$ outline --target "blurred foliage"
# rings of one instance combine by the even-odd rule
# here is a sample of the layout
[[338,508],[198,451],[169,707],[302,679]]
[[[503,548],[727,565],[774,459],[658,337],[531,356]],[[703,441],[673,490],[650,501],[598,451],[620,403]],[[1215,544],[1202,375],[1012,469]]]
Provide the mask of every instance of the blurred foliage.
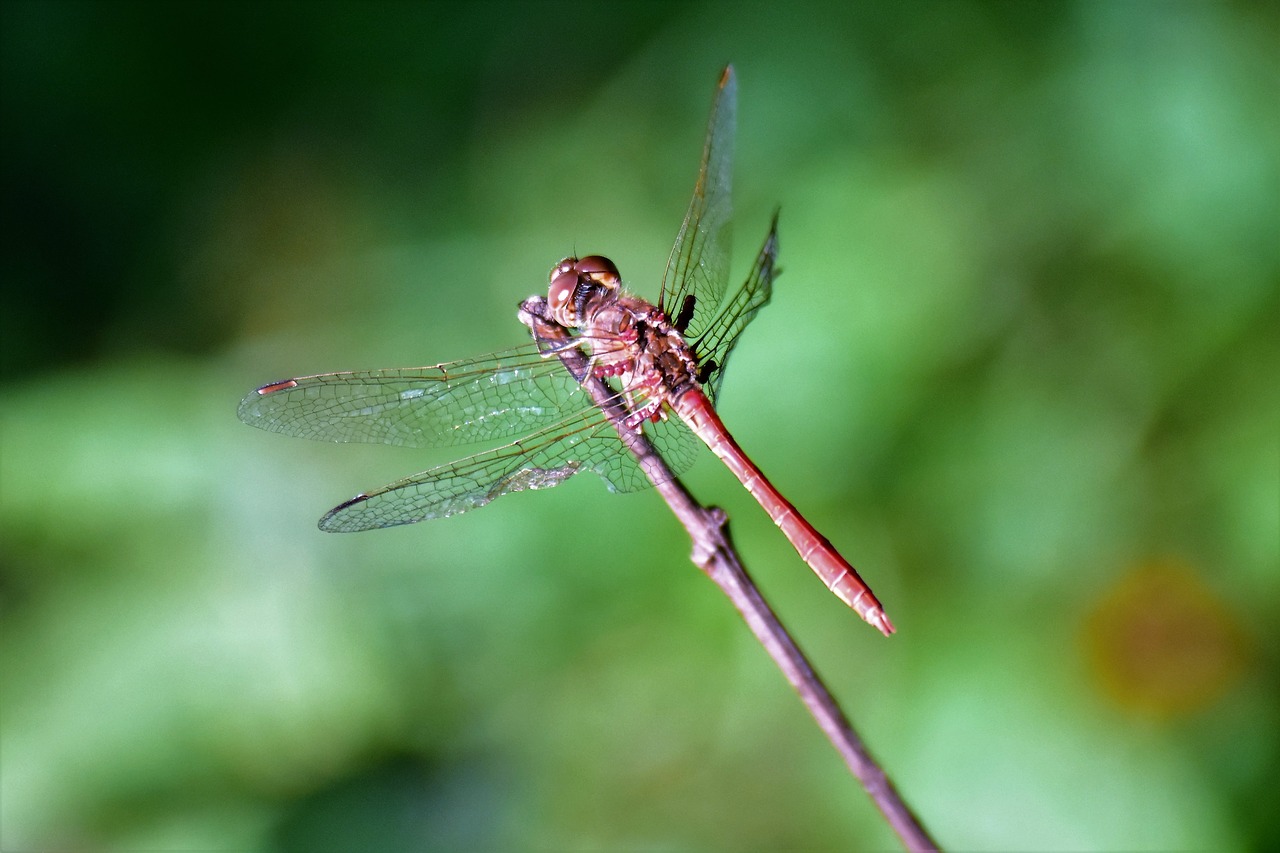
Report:
[[520,342],[514,308],[567,252],[608,252],[641,293],[652,294],[692,185],[711,88],[724,61],[739,70],[736,269],[743,271],[779,203],[784,277],[736,354],[721,397],[726,422],[779,485],[865,572],[901,631],[886,642],[826,594],[728,474],[704,460],[688,479],[697,494],[729,509],[745,559],[911,803],[944,845],[960,849],[1277,849],[1280,614],[1280,112],[1280,27],[1272,4],[1118,3],[766,4],[9,2],[0,6],[4,269],[0,324],[0,588],[3,683],[0,844],[4,849],[277,850],[576,848],[755,849],[885,848],[894,839],[730,609],[686,561],[687,544],[654,495],[611,497],[587,478],[447,521],[347,538],[319,534],[313,520],[344,496],[449,458],[391,448],[314,446],[248,430],[234,420],[235,402],[254,385],[296,373],[438,362]]

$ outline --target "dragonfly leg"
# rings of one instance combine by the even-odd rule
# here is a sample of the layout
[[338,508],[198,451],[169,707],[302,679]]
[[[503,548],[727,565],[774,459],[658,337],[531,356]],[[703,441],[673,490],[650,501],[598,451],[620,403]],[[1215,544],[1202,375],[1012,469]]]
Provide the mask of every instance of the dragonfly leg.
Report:
[[645,376],[629,388],[626,395],[631,413],[623,423],[629,428],[636,431],[646,420],[659,421],[663,416],[662,406],[663,402],[661,377],[655,372],[648,372]]
[[592,371],[595,376],[602,378],[620,376],[626,373],[630,370],[630,365],[626,362],[619,361],[610,363],[599,363],[592,367]]

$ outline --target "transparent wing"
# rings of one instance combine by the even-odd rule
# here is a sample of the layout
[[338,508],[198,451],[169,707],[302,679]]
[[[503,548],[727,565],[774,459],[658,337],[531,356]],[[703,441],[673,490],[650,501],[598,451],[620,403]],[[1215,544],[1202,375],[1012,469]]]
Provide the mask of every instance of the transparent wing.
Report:
[[301,377],[265,385],[243,398],[237,416],[249,425],[274,432],[321,441],[375,443],[418,447],[447,446],[506,438],[544,428],[584,405],[588,397],[555,358],[544,358],[533,343],[512,349],[436,366],[333,373]]
[[780,272],[776,265],[778,246],[777,228],[779,212],[775,211],[766,239],[747,278],[740,289],[723,306],[705,333],[694,345],[700,366],[699,379],[713,403],[719,390],[727,360],[745,327],[770,300],[772,292],[772,282]]
[[[630,492],[652,485],[635,460],[624,448],[614,428],[599,409],[592,405],[545,429],[498,448],[428,470],[360,495],[334,508],[319,521],[320,529],[332,532],[355,532],[451,516],[485,505],[506,493],[555,487],[580,471],[592,471],[604,478],[612,491]],[[686,469],[696,455],[698,440],[678,419],[672,418],[645,429],[676,475]]]
[[701,334],[722,299],[727,282],[731,244],[730,228],[733,140],[736,117],[736,79],[731,65],[722,74],[714,99],[698,178],[690,205],[672,249],[663,278],[659,306],[680,330],[694,338]]
[[[562,363],[550,342],[543,341],[480,357],[428,367],[324,374],[274,382],[249,394],[240,404],[239,415],[244,422],[272,431],[319,440],[370,442],[414,446],[442,446],[529,433],[509,444],[434,468],[356,497],[331,511],[319,523],[323,530],[351,532],[455,515],[511,492],[552,487],[585,469],[600,474],[614,491],[633,491],[651,484],[620,439],[606,416]],[[684,472],[696,457],[699,441],[677,418],[644,425],[645,432],[675,475]],[[626,411],[628,396],[615,388],[612,400]]]

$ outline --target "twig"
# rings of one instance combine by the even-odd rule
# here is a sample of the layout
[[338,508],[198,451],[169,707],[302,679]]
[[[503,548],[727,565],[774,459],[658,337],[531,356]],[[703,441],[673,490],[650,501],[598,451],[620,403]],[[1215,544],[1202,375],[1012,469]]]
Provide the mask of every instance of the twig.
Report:
[[607,415],[622,440],[694,541],[691,559],[728,596],[764,648],[773,659],[902,842],[907,851],[933,851],[939,849],[881,767],[876,762],[838,704],[750,578],[729,541],[724,511],[701,506],[677,479],[641,432],[624,426],[625,415],[614,393],[598,378],[591,375],[586,357],[572,344],[570,333],[547,316],[545,298],[535,295],[521,305],[520,317],[538,341],[554,343],[559,358]]

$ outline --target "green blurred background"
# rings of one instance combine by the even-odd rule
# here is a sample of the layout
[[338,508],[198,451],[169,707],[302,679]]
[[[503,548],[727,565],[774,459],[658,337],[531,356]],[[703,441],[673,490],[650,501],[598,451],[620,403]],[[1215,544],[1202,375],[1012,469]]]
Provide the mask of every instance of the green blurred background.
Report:
[[707,454],[687,480],[701,499],[727,507],[746,562],[910,801],[942,844],[959,849],[1277,849],[1280,724],[1280,335],[1280,24],[1272,4],[1116,3],[883,5],[10,3],[1,6],[4,202],[0,412],[0,567],[3,655],[0,845],[4,850],[877,849],[895,840],[729,605],[687,561],[688,541],[654,493],[612,497],[590,476],[446,521],[346,537],[318,533],[317,516],[354,493],[449,459],[451,452],[309,444],[251,430],[234,418],[239,397],[265,381],[315,371],[437,363],[521,342],[516,302],[543,288],[549,265],[571,251],[609,253],[640,293],[652,295],[692,187],[713,85],[725,61],[740,75],[735,276],[740,277],[780,203],[783,278],[728,370],[720,410],[744,447],[871,581],[900,630],[886,641],[828,595],[742,489]]

